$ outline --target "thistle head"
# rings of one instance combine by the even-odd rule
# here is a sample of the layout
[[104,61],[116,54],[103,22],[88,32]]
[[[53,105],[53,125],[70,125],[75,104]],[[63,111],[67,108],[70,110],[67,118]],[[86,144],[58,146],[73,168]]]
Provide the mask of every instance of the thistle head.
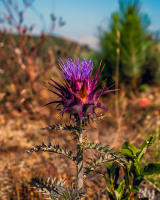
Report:
[[82,122],[88,117],[93,118],[95,111],[96,108],[100,108],[106,111],[107,111],[107,108],[100,102],[99,98],[100,96],[109,92],[113,90],[105,90],[99,91],[98,88],[97,84],[100,77],[101,70],[100,65],[98,68],[96,72],[92,78],[91,74],[92,76],[93,67],[93,63],[91,59],[90,60],[86,60],[84,59],[80,61],[79,59],[76,60],[68,59],[65,62],[62,60],[59,61],[60,67],[60,72],[64,80],[64,82],[63,83],[59,83],[52,79],[49,83],[54,89],[54,90],[48,89],[59,97],[59,99],[55,101],[53,101],[47,104],[57,103],[62,106],[60,113],[63,114],[67,111],[69,113],[71,117]]

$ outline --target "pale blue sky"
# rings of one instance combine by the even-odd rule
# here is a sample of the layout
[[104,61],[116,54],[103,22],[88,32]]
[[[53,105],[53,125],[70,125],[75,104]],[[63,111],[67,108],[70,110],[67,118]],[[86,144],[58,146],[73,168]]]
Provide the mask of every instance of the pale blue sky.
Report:
[[[29,0],[33,4],[32,8],[27,10],[25,14],[25,23],[30,24],[35,23],[35,31],[36,33],[40,32],[43,28],[47,29],[50,25],[50,13],[54,13],[57,18],[61,16],[67,24],[63,27],[55,29],[55,34],[63,36],[79,41],[83,43],[87,43],[94,47],[97,45],[97,27],[100,26],[106,27],[109,23],[110,17],[112,12],[116,11],[118,8],[118,0]],[[151,24],[149,28],[151,30],[160,30],[160,0],[141,0],[142,8],[142,12],[147,13],[151,20]],[[0,10],[4,10],[3,3],[2,5],[2,0],[0,0]],[[38,16],[40,13],[44,18],[45,24]],[[19,3],[22,4],[23,0],[18,0]],[[35,9],[37,11],[36,15]]]

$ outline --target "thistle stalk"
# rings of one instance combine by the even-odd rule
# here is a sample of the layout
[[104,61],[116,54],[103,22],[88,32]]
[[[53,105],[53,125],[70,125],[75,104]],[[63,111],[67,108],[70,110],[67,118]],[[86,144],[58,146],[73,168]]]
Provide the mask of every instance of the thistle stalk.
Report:
[[78,136],[77,151],[77,189],[79,190],[83,188],[83,149],[81,145],[81,144],[83,141],[83,136],[81,126],[79,122],[78,124],[80,128],[78,132]]
[[[71,118],[75,122],[76,120],[76,126],[78,129],[76,130],[77,134],[77,145],[76,143],[77,150],[76,154],[77,174],[77,189],[79,190],[83,188],[83,151],[84,149],[82,144],[83,142],[82,127],[86,119],[93,119],[96,112],[95,111],[96,108],[99,108],[107,112],[106,106],[99,100],[100,96],[101,96],[115,90],[103,90],[99,91],[98,81],[100,77],[101,71],[101,66],[99,66],[93,77],[92,75],[93,67],[93,63],[91,59],[89,60],[79,60],[77,57],[77,60],[68,59],[64,62],[61,58],[59,61],[59,70],[64,80],[64,83],[59,83],[52,79],[50,80],[49,84],[52,88],[48,90],[58,96],[58,101],[57,99],[48,103],[47,105],[56,103],[60,109],[60,114],[69,113]],[[55,126],[55,128],[60,128],[60,126]]]
[[[120,46],[119,48],[120,44],[120,32],[117,28],[116,35],[117,38],[116,39],[117,44],[116,55],[116,73],[115,86],[116,90],[118,90],[119,87],[119,70],[120,54]],[[118,126],[118,130],[120,130],[120,120],[119,116],[120,118],[119,109],[119,96],[118,91],[116,93],[115,99],[116,97],[115,102],[115,109],[116,115]]]

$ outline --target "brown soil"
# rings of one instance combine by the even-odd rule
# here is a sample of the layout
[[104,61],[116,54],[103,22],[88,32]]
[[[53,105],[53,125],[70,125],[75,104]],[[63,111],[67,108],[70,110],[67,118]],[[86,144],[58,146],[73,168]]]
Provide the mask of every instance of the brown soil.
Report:
[[[27,150],[33,146],[48,142],[48,137],[50,138],[53,144],[58,144],[74,151],[75,149],[73,137],[66,132],[53,132],[49,134],[47,131],[43,131],[41,128],[45,127],[50,124],[58,123],[63,121],[64,123],[68,121],[68,117],[67,116],[62,119],[57,118],[57,112],[50,106],[45,109],[41,109],[39,113],[37,111],[33,114],[27,115],[25,110],[21,112],[14,110],[10,113],[0,115],[0,199],[14,199],[18,200],[23,199],[43,199],[45,198],[27,184],[32,178],[38,176],[64,178],[67,180],[68,185],[75,182],[75,168],[72,162],[60,155],[48,153],[26,153]],[[135,97],[128,98],[122,95],[121,94],[120,111],[120,115],[117,121],[113,105],[114,101],[114,97],[110,95],[109,99],[105,98],[104,99],[107,103],[110,111],[107,115],[107,117],[100,121],[95,121],[88,126],[83,135],[87,134],[88,142],[92,142],[104,144],[116,149],[120,148],[124,141],[128,140],[137,146],[139,146],[147,135],[143,132],[148,132],[147,134],[156,126],[159,113],[158,109],[160,104],[159,101],[159,93],[158,89],[153,89],[147,93],[142,93]],[[106,199],[105,188],[105,182],[97,175],[92,174],[87,180],[85,184],[87,189],[87,195],[86,199]],[[138,107],[138,101],[144,96],[151,99],[152,105],[148,107]],[[85,159],[94,155],[93,153],[87,151],[88,154]],[[149,155],[147,159],[152,159]]]

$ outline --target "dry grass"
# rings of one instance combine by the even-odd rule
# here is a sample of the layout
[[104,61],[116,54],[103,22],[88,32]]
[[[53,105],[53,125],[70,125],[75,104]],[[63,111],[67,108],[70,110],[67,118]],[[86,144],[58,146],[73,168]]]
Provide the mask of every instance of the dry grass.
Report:
[[[57,116],[56,112],[50,111],[51,105],[45,109],[42,109],[39,114],[24,114],[25,111],[21,111],[17,115],[17,111],[12,112],[12,116],[8,113],[0,116],[0,195],[1,199],[7,200],[14,199],[18,200],[22,199],[26,200],[33,199],[45,199],[45,197],[39,194],[27,184],[32,178],[38,176],[66,178],[68,185],[75,183],[75,168],[72,162],[65,159],[61,156],[53,154],[43,153],[36,153],[30,154],[26,153],[26,150],[34,145],[42,144],[42,141],[47,142],[47,137],[49,136],[53,142],[53,144],[59,144],[69,149],[75,150],[72,136],[62,132],[58,133],[55,132],[49,133],[40,129],[50,124],[47,123],[62,122]],[[114,108],[111,107],[113,101],[114,95],[104,99],[108,105],[110,112],[108,113],[108,117],[101,121],[94,122],[87,128],[86,132],[88,135],[88,140],[91,142],[99,142],[103,144],[108,144],[116,149],[120,147],[125,140],[128,140],[132,143],[139,145],[147,135],[143,132],[151,131],[154,127],[159,105],[159,93],[158,89],[154,89],[150,94],[146,93],[140,94],[140,96],[129,99],[125,97],[125,105],[121,105],[121,110],[123,107],[121,118],[121,126],[120,131],[118,131],[114,114]],[[91,175],[87,181],[86,186],[88,189],[86,199],[106,199],[105,188],[105,183],[96,175]],[[153,103],[153,107],[143,108],[137,106],[140,99],[146,95],[147,99],[149,94]],[[65,122],[69,119],[64,116],[63,121]],[[53,113],[48,120],[47,115]],[[90,152],[88,156],[94,156]],[[147,159],[152,158],[149,155]],[[149,154],[153,157],[152,152]]]

